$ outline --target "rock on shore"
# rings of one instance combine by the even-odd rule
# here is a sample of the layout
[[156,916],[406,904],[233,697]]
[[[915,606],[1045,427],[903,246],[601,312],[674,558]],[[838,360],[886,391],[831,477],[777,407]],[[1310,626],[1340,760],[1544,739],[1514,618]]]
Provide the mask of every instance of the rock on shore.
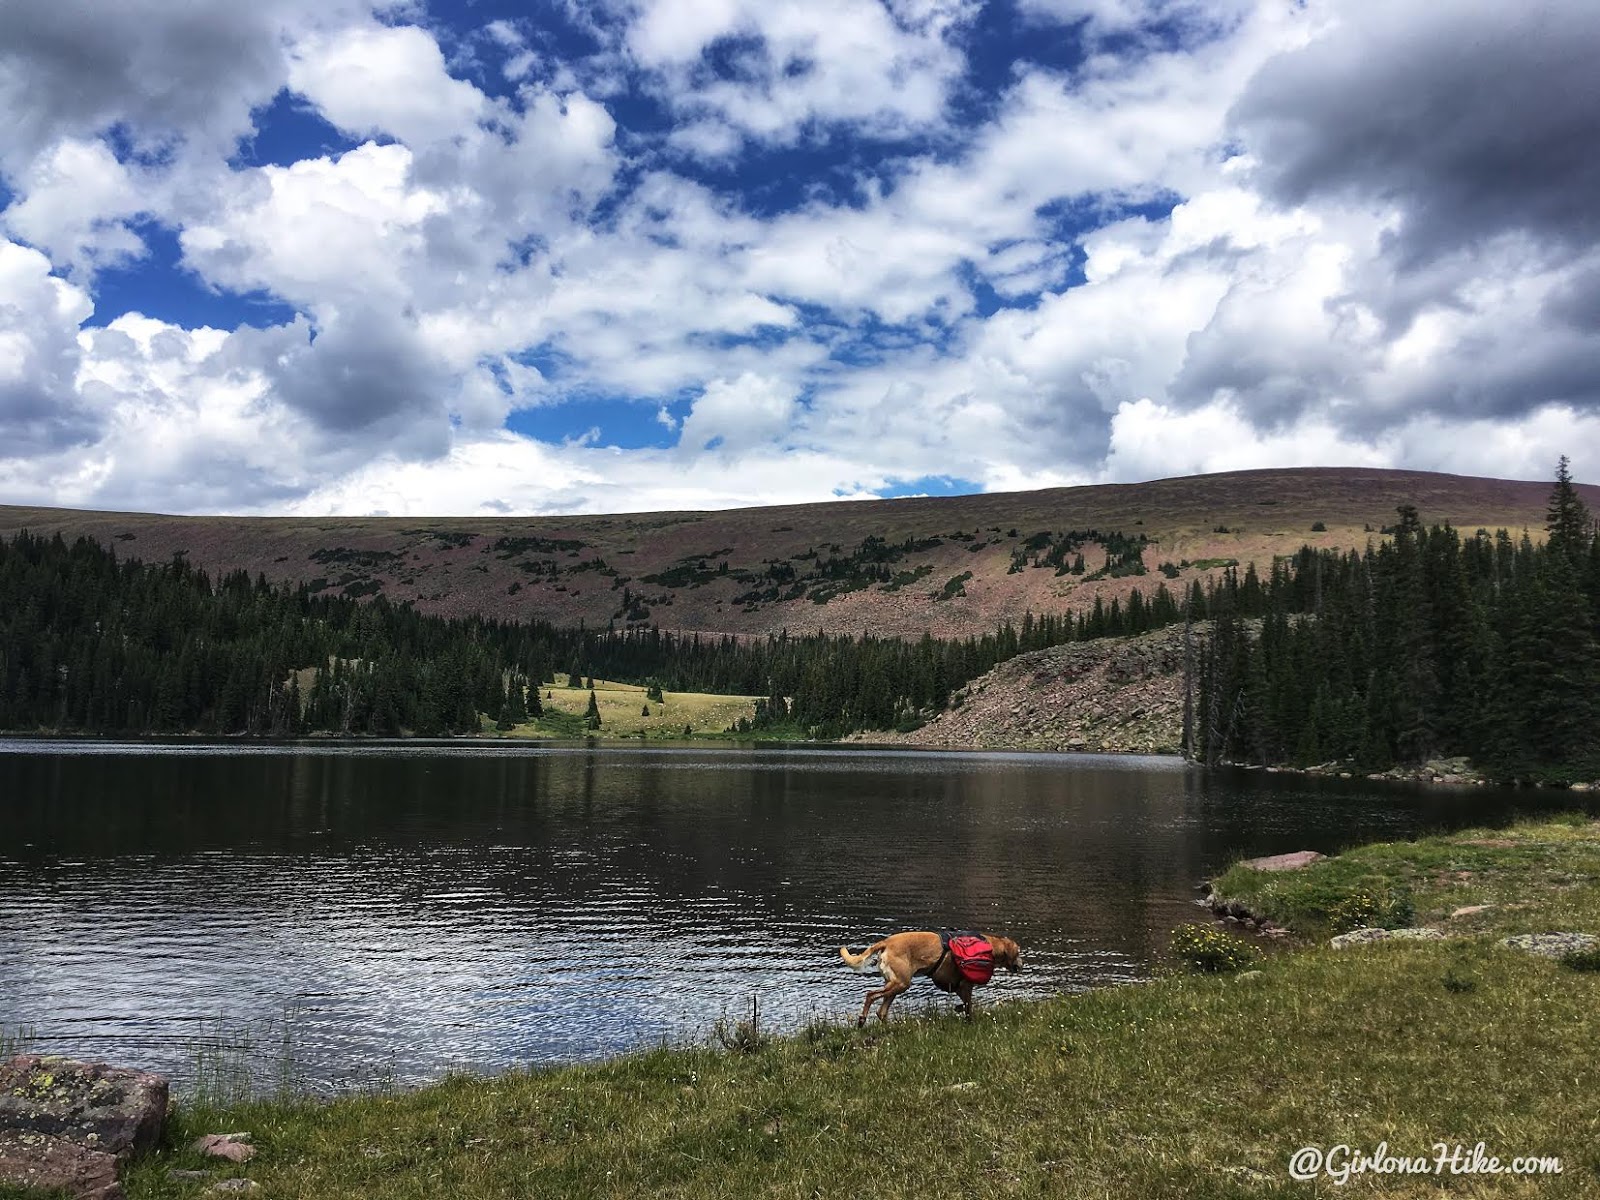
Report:
[[159,1141],[168,1110],[168,1083],[153,1073],[81,1062],[57,1056],[18,1055],[0,1065],[0,1182],[48,1191],[59,1189],[81,1200],[121,1200],[124,1194],[117,1180],[118,1165],[132,1155],[153,1148]]

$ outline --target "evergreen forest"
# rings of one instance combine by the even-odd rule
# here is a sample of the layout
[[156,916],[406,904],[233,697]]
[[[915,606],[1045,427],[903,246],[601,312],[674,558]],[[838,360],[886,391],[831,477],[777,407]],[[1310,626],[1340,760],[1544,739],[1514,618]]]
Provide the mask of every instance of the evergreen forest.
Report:
[[1185,748],[1203,761],[1309,766],[1339,761],[1365,771],[1462,754],[1496,778],[1555,781],[1600,778],[1595,722],[1600,691],[1600,540],[1562,459],[1552,491],[1544,540],[1424,525],[1415,509],[1402,508],[1387,537],[1359,551],[1302,550],[1273,564],[1268,575],[1232,566],[1173,591],[1163,582],[1074,614],[1025,616],[978,638],[917,640],[814,634],[741,639],[672,633],[655,628],[563,629],[546,624],[423,615],[382,598],[330,597],[237,572],[213,579],[183,559],[145,564],[94,542],[21,533],[0,545],[0,729],[123,735],[189,733],[291,737],[313,733],[441,736],[515,724],[538,714],[540,690],[561,672],[681,691],[758,695],[753,728],[801,738],[914,726],[961,699],[961,688],[997,664],[1025,651],[1188,623],[1196,649],[1186,680]]

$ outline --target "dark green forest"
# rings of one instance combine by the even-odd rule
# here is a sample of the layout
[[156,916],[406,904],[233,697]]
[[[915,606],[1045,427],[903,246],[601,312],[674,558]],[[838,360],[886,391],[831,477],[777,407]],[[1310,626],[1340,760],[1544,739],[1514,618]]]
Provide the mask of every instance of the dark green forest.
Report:
[[1402,507],[1390,540],[1360,553],[1301,552],[1293,562],[1276,565],[1266,587],[1266,607],[1220,605],[1205,654],[1195,726],[1197,749],[1206,760],[1306,766],[1337,760],[1368,771],[1445,756],[1466,756],[1493,778],[1558,782],[1600,779],[1600,745],[1595,726],[1600,685],[1600,540],[1562,458],[1551,497],[1544,542],[1480,530],[1469,538],[1446,526],[1424,528],[1415,509]]
[[[1197,636],[1185,743],[1204,760],[1309,765],[1339,760],[1367,770],[1462,753],[1499,778],[1570,780],[1600,776],[1593,729],[1600,678],[1600,542],[1562,461],[1552,496],[1546,540],[1424,526],[1414,509],[1402,509],[1388,539],[1359,552],[1312,551],[1275,562],[1268,577],[1231,568],[1174,592],[1163,583],[1074,615],[1027,615],[982,637],[943,640],[812,635],[741,639],[672,634],[651,628],[593,630],[422,615],[386,600],[325,597],[236,572],[214,580],[181,558],[159,565],[124,559],[97,543],[21,534],[0,545],[0,728],[107,734],[209,733],[289,737],[312,733],[437,736],[520,722],[538,711],[539,686],[560,671],[676,690],[765,696],[752,719],[754,729],[825,738],[860,730],[908,728],[956,702],[965,684],[1016,654],[1070,641],[1122,636],[1192,621]],[[1128,559],[1144,545],[1141,538],[1120,551]]]

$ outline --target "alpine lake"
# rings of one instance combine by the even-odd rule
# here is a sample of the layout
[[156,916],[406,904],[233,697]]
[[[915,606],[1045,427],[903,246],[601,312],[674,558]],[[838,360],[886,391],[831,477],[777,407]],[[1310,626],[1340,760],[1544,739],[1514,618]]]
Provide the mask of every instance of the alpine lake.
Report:
[[[24,1032],[39,1049],[162,1070],[183,1089],[223,1061],[261,1088],[288,1082],[321,1095],[374,1084],[410,1086],[448,1073],[597,1058],[664,1041],[705,1040],[720,1019],[790,1030],[812,1019],[850,1019],[877,978],[846,970],[837,954],[903,928],[969,927],[1012,936],[1024,947],[1024,969],[979,992],[980,1005],[1145,978],[1159,968],[1173,927],[1203,918],[1195,886],[1239,857],[1393,840],[1575,806],[1565,793],[1397,784],[1194,767],[1174,758],[884,750],[853,746],[725,747],[451,742],[240,744],[10,740],[0,741],[0,1036]],[[954,1003],[921,980],[895,1011]]]

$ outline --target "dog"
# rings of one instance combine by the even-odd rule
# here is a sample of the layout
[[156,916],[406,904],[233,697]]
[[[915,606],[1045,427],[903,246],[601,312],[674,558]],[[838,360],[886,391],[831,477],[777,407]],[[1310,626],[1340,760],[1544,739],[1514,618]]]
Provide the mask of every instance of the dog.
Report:
[[[865,972],[875,967],[883,976],[884,986],[868,992],[858,1020],[858,1027],[864,1026],[874,1003],[881,1002],[878,1012],[879,1021],[887,1022],[889,1008],[896,997],[910,987],[914,976],[927,975],[944,991],[954,991],[961,1000],[963,1015],[972,1017],[974,983],[959,974],[937,931],[913,931],[892,934],[855,955],[846,947],[840,947],[840,955],[847,966],[858,972]],[[1013,972],[1021,970],[1021,953],[1018,944],[1009,938],[983,933],[982,937],[991,944],[995,965]]]

